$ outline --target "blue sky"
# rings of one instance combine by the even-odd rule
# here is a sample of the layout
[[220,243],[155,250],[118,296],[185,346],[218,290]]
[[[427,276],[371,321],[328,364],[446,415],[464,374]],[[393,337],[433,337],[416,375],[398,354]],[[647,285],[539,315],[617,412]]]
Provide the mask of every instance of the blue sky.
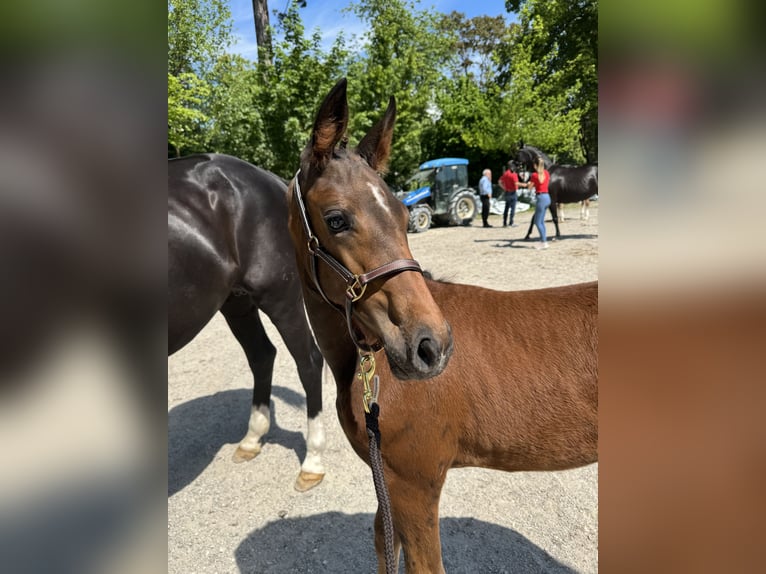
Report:
[[[307,0],[307,7],[299,10],[308,35],[312,33],[315,28],[319,28],[323,37],[323,48],[329,48],[338,32],[342,30],[348,41],[353,34],[360,38],[367,28],[365,24],[359,21],[353,14],[343,13],[342,9],[349,5],[352,0]],[[257,60],[257,51],[251,0],[228,0],[234,23],[233,30],[235,42],[230,51],[241,55],[251,60]],[[416,4],[422,9],[430,7],[439,12],[448,13],[454,10],[466,14],[468,18],[480,15],[498,16],[503,14],[508,22],[515,21],[514,15],[505,12],[505,0],[416,0]],[[273,10],[284,10],[290,0],[269,0],[269,9],[273,26],[274,22]]]

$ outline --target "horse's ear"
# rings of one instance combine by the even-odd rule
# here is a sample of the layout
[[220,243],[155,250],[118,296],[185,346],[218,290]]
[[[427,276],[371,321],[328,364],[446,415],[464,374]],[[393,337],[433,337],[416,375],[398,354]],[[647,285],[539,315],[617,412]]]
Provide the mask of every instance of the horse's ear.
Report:
[[385,113],[383,117],[364,137],[360,142],[356,149],[357,153],[366,159],[369,165],[375,170],[379,172],[384,172],[386,168],[390,152],[394,125],[396,117],[396,105],[394,96],[391,96]]
[[310,160],[315,167],[323,168],[337,144],[346,132],[348,121],[348,110],[346,94],[347,86],[346,77],[338,81],[325,98],[317,114],[309,144]]

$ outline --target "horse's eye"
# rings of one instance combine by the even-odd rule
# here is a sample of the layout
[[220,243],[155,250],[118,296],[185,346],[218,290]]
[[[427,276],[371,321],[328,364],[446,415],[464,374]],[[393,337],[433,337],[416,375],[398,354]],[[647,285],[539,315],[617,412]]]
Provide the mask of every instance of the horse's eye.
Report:
[[325,221],[327,225],[329,230],[333,233],[339,233],[350,228],[344,216],[338,212],[334,212],[329,214],[325,216]]

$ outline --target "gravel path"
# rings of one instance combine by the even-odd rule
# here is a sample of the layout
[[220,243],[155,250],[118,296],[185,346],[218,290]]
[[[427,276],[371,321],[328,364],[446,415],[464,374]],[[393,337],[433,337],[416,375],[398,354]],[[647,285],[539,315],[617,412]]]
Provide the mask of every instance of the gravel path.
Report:
[[[305,400],[294,363],[272,325],[265,319],[268,334],[277,347],[272,400],[272,425],[261,454],[249,463],[233,464],[230,457],[247,428],[252,382],[244,355],[219,313],[191,343],[168,360],[168,572],[174,574],[221,573],[359,573],[376,571],[372,528],[376,502],[370,470],[353,452],[337,422],[334,384],[324,384],[324,419],[328,445],[324,460],[328,474],[322,484],[305,494],[292,489],[305,451]],[[543,473],[510,473],[481,469],[451,469],[442,495],[440,509],[443,558],[448,573],[596,573],[598,568],[598,465],[568,471]],[[409,237],[412,253],[436,278],[510,290],[569,284],[598,278],[598,205],[593,203],[588,223],[575,219],[560,223],[564,239],[539,252],[533,248],[536,243],[522,241],[533,212],[517,215],[518,228],[501,228],[499,215],[489,218],[494,227],[437,228]],[[576,217],[579,210],[570,205],[566,210]]]

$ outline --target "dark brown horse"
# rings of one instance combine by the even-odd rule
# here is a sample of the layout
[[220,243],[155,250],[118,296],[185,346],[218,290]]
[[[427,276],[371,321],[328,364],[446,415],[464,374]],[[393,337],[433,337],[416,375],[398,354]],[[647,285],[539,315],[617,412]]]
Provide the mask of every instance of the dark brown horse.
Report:
[[[515,160],[517,165],[522,165],[530,172],[534,171],[534,165],[538,157],[543,157],[544,164],[550,175],[549,192],[551,201],[550,209],[556,232],[556,238],[560,238],[559,221],[559,206],[568,203],[585,202],[598,193],[598,166],[594,164],[579,166],[564,165],[554,164],[548,156],[536,147],[521,143]],[[531,220],[525,239],[529,239],[533,228],[533,223]],[[584,203],[580,217],[585,213],[586,207]],[[561,218],[563,222],[563,213]]]
[[259,315],[259,308],[267,315],[279,332],[296,363],[300,379],[306,393],[308,422],[307,453],[295,487],[305,491],[320,482],[325,474],[320,456],[325,448],[325,436],[320,417],[322,406],[322,357],[315,343],[304,312],[303,300],[291,242],[287,229],[287,183],[271,173],[229,155],[205,154],[168,161],[168,355],[172,354],[192,340],[217,311],[221,312],[246,355],[255,381],[249,430],[234,453],[234,462],[240,462],[254,458],[261,451],[261,438],[269,431],[272,378],[276,350],[266,334]]
[[[357,377],[359,348],[383,348],[375,355],[379,377],[380,435],[384,472],[390,493],[396,557],[403,548],[407,573],[443,572],[439,528],[439,499],[449,468],[475,466],[511,471],[568,469],[597,461],[597,283],[515,292],[506,292],[430,280],[423,276],[412,258],[407,239],[408,212],[379,177],[389,156],[395,117],[393,97],[381,121],[352,150],[341,144],[348,122],[345,79],[338,82],[322,103],[298,171],[290,187],[290,232],[294,242],[308,313],[320,348],[334,374],[337,386],[337,408],[342,428],[358,456],[369,461],[362,384]],[[385,572],[383,514],[379,507],[374,525],[379,572]],[[514,361],[498,360],[496,348],[514,349]]]

